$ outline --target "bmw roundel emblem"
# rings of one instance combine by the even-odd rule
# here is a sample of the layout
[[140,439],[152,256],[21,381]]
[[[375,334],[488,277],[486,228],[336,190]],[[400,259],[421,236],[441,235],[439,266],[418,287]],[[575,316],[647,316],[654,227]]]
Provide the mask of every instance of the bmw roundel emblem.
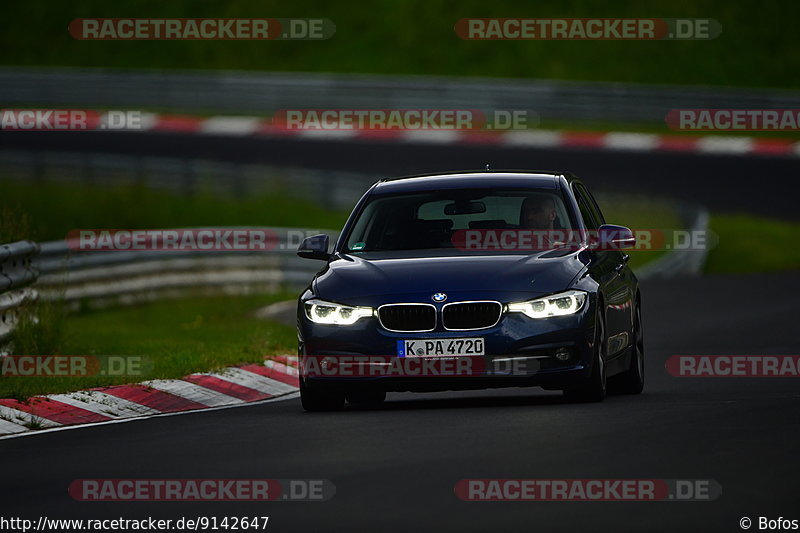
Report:
[[447,297],[446,293],[438,292],[432,295],[432,300],[435,302],[440,303],[446,301]]

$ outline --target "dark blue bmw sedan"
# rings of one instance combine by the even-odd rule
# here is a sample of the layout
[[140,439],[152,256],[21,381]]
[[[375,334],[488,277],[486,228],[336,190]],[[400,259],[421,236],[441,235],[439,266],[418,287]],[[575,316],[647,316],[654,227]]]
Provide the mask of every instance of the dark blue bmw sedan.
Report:
[[578,401],[602,401],[608,392],[636,394],[644,388],[644,360],[640,290],[624,250],[636,244],[629,228],[607,224],[596,201],[581,181],[569,173],[488,171],[403,177],[378,181],[359,200],[331,251],[327,234],[309,237],[300,245],[299,256],[326,262],[299,299],[297,312],[302,407],[311,411],[340,409],[345,403],[382,403],[388,391],[437,391],[516,386],[535,386],[563,391],[567,398]]

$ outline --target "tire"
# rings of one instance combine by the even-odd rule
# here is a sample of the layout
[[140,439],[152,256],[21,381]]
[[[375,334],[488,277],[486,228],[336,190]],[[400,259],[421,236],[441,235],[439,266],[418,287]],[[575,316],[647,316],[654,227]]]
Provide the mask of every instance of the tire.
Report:
[[307,411],[311,412],[328,411],[333,411],[342,409],[344,405],[345,395],[340,391],[315,389],[306,385],[304,380],[300,379],[300,391],[302,407]]
[[598,309],[595,328],[595,334],[592,367],[591,373],[588,379],[578,386],[566,389],[563,392],[566,399],[575,402],[600,402],[604,400],[607,390],[606,369],[605,365],[606,353],[606,342],[605,323],[602,311],[602,302],[598,301]]
[[346,393],[345,397],[348,403],[355,405],[374,406],[382,404],[386,398],[386,392],[378,390],[361,390],[359,391],[351,391]]
[[628,370],[614,377],[609,380],[609,391],[616,394],[638,394],[642,392],[644,387],[644,342],[640,302],[637,301],[636,308],[634,315],[633,336],[634,340],[632,348],[630,364]]

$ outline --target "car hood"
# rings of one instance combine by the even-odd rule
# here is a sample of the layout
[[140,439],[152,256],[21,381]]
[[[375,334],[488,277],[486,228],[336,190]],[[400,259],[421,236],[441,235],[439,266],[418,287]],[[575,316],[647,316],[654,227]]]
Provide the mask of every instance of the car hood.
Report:
[[532,254],[454,255],[414,255],[388,252],[354,255],[344,255],[333,261],[315,278],[314,291],[318,298],[354,305],[374,305],[384,303],[407,301],[428,301],[435,292],[447,293],[449,301],[471,299],[491,299],[503,301],[512,301],[551,293],[568,288],[573,280],[585,267],[585,256],[575,252],[551,251]]

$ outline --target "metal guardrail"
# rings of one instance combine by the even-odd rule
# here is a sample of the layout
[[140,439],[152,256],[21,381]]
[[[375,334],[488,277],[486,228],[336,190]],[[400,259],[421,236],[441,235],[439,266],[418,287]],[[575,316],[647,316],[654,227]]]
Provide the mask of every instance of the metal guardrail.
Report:
[[[655,260],[645,264],[636,271],[637,275],[640,279],[666,278],[684,276],[695,276],[701,273],[706,260],[708,251],[705,247],[701,249],[693,249],[673,250]],[[709,213],[705,208],[698,206],[679,206],[684,225],[690,233],[704,233],[708,231]]]
[[0,67],[0,99],[7,105],[29,105],[95,108],[162,109],[184,112],[216,112],[269,115],[280,109],[338,108],[347,109],[398,109],[409,108],[507,110],[531,110],[544,119],[563,120],[637,122],[663,123],[667,111],[674,108],[800,108],[800,91],[731,88],[507,79],[293,73],[261,73],[230,71],[129,71],[90,69]]
[[[274,291],[282,286],[303,287],[322,266],[320,262],[306,260],[295,256],[300,239],[312,230],[289,228],[269,228],[276,237],[276,246],[272,250],[239,252],[177,251],[74,251],[66,240],[38,243],[24,241],[0,246],[0,354],[8,350],[6,345],[18,322],[18,312],[24,303],[39,298],[46,300],[63,299],[72,310],[86,304],[94,307],[184,296],[191,294],[244,294]],[[238,227],[225,229],[251,229]]]
[[[93,307],[184,296],[188,293],[243,294],[273,291],[281,286],[304,287],[323,264],[296,257],[296,249],[303,237],[317,231],[297,228],[270,228],[276,235],[276,247],[267,251],[75,251],[67,241],[52,241],[39,244],[27,240],[0,246],[0,347],[6,342],[17,324],[19,307],[34,299],[64,299],[71,308],[80,307],[84,301]],[[674,250],[637,270],[640,279],[700,274],[705,260],[705,251]],[[708,222],[708,212],[698,207],[686,207],[682,212],[692,231],[706,230]],[[332,241],[338,237],[337,232],[329,232]],[[241,227],[219,229],[254,229]]]
[[18,321],[18,309],[25,303],[37,299],[37,291],[29,287],[37,280],[38,272],[31,262],[39,251],[39,245],[31,241],[23,240],[9,244],[0,245],[0,345],[4,342],[12,333]]
[[[200,290],[205,293],[241,294],[272,291],[282,286],[303,287],[323,265],[296,257],[296,250],[302,238],[317,231],[297,228],[268,228],[276,237],[275,248],[263,251],[182,251],[160,250],[125,251],[74,251],[66,241],[54,241],[41,244],[41,252],[34,262],[40,273],[36,286],[44,299],[61,298],[73,306],[85,301],[96,306],[185,295],[189,291]],[[230,230],[255,229],[244,227],[216,228]]]

